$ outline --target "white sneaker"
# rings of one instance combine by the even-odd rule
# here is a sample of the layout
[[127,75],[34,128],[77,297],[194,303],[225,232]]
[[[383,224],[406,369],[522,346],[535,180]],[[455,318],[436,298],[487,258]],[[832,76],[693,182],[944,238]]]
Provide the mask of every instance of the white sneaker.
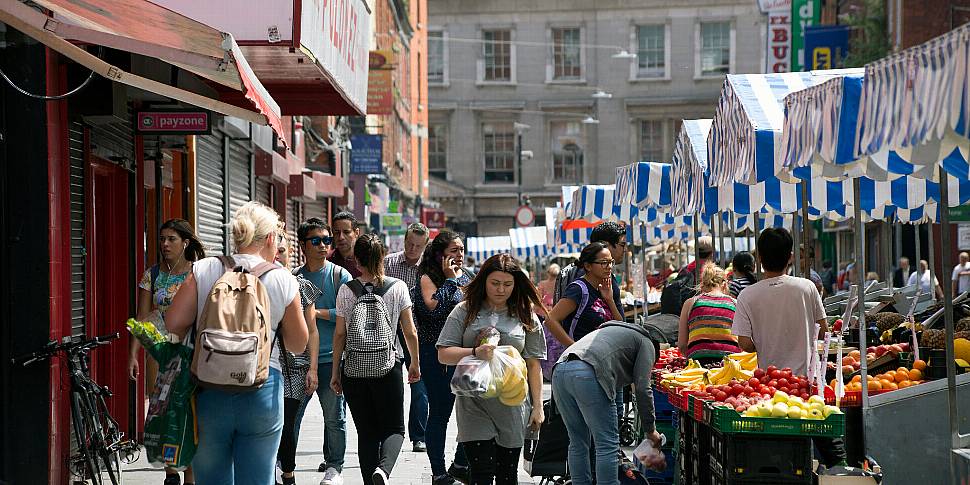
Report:
[[376,485],[388,485],[388,478],[385,472],[381,468],[377,468],[374,472],[372,476],[373,482]]
[[343,485],[343,480],[339,472],[333,467],[329,467],[325,472],[324,476],[319,485]]

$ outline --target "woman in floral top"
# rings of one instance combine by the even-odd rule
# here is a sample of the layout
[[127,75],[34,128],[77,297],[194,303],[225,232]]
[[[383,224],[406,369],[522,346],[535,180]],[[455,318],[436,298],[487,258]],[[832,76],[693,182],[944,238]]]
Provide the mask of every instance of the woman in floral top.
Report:
[[[187,276],[191,271],[192,263],[205,257],[204,247],[196,235],[191,225],[183,219],[172,219],[167,221],[160,227],[158,243],[161,260],[158,264],[146,270],[139,283],[137,320],[141,321],[150,320],[163,335],[167,334],[163,319],[164,315]],[[128,370],[131,380],[137,379],[139,372],[139,363],[138,352],[141,346],[136,339],[132,338],[129,350]],[[158,373],[156,364],[150,363],[147,373],[151,378],[146,380],[150,394],[153,389]],[[180,478],[176,470],[166,468],[166,477],[164,485],[179,485]],[[195,482],[190,467],[185,471],[186,485]]]

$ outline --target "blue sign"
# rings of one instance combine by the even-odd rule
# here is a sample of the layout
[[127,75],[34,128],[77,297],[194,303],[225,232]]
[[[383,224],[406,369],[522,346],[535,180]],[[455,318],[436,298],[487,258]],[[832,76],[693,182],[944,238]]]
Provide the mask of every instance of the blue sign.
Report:
[[383,138],[379,135],[371,135],[361,134],[361,135],[351,135],[351,145],[352,145],[350,174],[383,174],[382,157]]
[[820,70],[841,68],[849,47],[849,34],[850,30],[848,26],[811,26],[805,28],[804,66],[810,70]]

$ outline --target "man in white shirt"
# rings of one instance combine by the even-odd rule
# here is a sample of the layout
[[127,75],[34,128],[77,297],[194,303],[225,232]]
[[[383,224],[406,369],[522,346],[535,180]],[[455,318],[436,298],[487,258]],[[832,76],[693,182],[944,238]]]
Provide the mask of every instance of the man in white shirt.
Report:
[[960,263],[954,267],[952,277],[954,297],[955,297],[969,290],[970,290],[970,255],[966,252],[961,252],[959,255],[959,259]]

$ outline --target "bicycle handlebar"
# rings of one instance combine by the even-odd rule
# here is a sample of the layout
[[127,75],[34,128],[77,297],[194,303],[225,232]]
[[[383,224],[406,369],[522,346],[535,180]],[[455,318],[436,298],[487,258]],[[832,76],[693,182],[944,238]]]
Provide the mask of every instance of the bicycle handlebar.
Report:
[[108,345],[111,341],[120,337],[120,332],[114,332],[116,333],[99,336],[84,340],[77,340],[73,337],[65,337],[62,343],[50,342],[40,349],[26,354],[11,358],[11,363],[15,365],[27,366],[36,361],[47,359],[59,352],[64,352],[69,354],[84,351],[102,345]]

